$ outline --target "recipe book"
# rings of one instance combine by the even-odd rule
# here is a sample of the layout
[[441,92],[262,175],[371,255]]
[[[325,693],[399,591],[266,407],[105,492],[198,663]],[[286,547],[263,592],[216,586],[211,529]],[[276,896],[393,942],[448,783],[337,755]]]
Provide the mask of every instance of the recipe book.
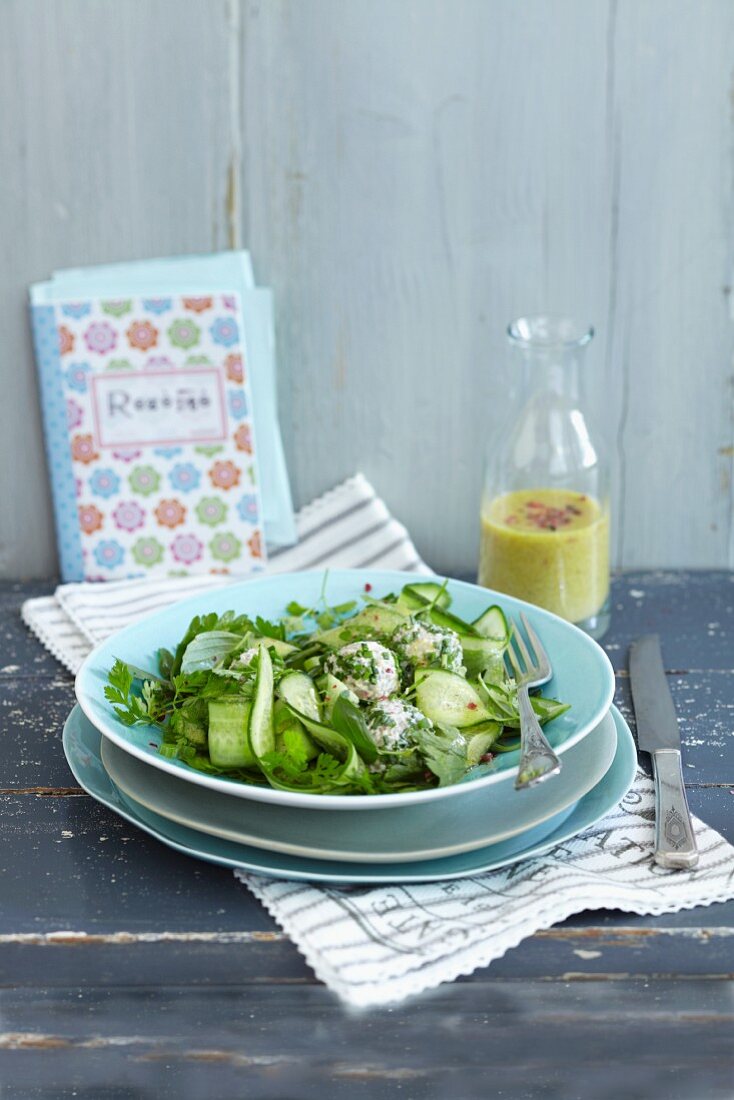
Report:
[[264,569],[267,543],[284,546],[296,540],[293,513],[277,421],[270,294],[252,286],[247,254],[230,253],[219,256],[122,265],[60,273],[31,289],[32,318],[62,576],[64,580],[117,580],[125,577],[217,572],[245,575]]

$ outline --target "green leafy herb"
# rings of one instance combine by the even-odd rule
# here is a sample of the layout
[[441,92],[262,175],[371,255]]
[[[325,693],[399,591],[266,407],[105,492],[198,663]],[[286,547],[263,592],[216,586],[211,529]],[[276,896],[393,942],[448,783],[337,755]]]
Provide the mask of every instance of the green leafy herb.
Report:
[[165,679],[169,679],[173,668],[174,660],[174,654],[164,648],[158,650],[158,658],[160,674]]
[[194,616],[185,634],[177,646],[170,672],[171,676],[177,675],[181,670],[181,664],[185,652],[189,644],[198,635],[204,632],[215,629],[219,618],[215,612],[205,616]]
[[466,741],[455,727],[444,726],[431,729],[417,729],[414,734],[415,741],[429,769],[439,780],[439,786],[445,786],[457,783],[467,772]]
[[132,674],[133,680],[144,681],[149,681],[161,683],[165,682],[163,678],[157,674],[141,668],[129,662],[123,662],[128,670]]
[[369,732],[367,724],[359,707],[352,702],[345,690],[336,700],[333,706],[331,716],[331,724],[335,730],[351,741],[364,761],[368,764],[374,763],[378,755],[377,747]]
[[243,641],[240,635],[228,631],[212,630],[199,634],[191,640],[182,656],[180,667],[180,672],[186,674],[210,669]]
[[133,725],[139,723],[150,723],[150,716],[147,703],[144,699],[133,692],[133,686],[136,676],[133,670],[122,660],[117,659],[109,673],[108,682],[104,689],[105,696],[112,704],[115,712],[120,720],[127,725]]
[[169,726],[176,736],[183,738],[194,747],[205,748],[207,744],[208,714],[208,703],[200,697],[193,697],[185,703],[171,715]]
[[[503,684],[489,683],[486,676],[480,676],[480,692],[483,687],[482,697],[491,718],[503,725],[518,729],[520,724],[516,684],[511,680],[505,680]],[[536,695],[530,697],[531,704],[541,724],[545,724],[570,709],[570,705],[545,697]]]
[[288,724],[283,730],[282,736],[285,753],[299,771],[303,771],[306,767],[308,762],[308,754],[303,735],[298,728]]
[[339,786],[343,765],[337,758],[328,753],[321,753],[311,765],[307,764],[304,757],[295,756],[289,751],[281,752],[276,751],[265,754],[262,758],[262,763],[278,777],[287,779],[292,787],[302,790],[316,790],[325,791]]
[[255,627],[258,633],[265,637],[281,640],[285,641],[285,629],[282,623],[275,623],[258,616],[255,618]]

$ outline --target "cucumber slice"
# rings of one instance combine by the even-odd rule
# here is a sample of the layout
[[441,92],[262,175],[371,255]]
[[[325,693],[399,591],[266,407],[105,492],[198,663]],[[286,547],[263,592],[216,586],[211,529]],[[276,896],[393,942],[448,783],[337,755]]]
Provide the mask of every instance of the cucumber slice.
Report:
[[481,674],[484,684],[503,685],[507,678],[507,672],[503,657],[504,650],[491,656],[489,661],[485,666]]
[[258,760],[267,753],[274,751],[275,741],[273,726],[273,674],[272,661],[267,646],[261,644],[259,653],[258,668],[255,684],[255,689],[249,717],[248,730],[248,738],[251,751]]
[[509,628],[506,617],[502,609],[497,605],[492,605],[471,624],[477,634],[483,638],[495,640],[505,646],[509,640]]
[[319,751],[317,746],[306,730],[302,723],[296,718],[286,703],[280,699],[276,699],[274,704],[273,717],[276,751],[289,754],[295,758],[312,759],[317,756]]
[[[477,635],[472,625],[450,611],[438,601],[428,612],[428,617],[434,624],[452,630],[462,637]],[[424,598],[418,590],[427,586],[423,585],[408,585],[403,590],[398,600],[398,605],[415,615],[428,608],[433,600]],[[426,585],[437,589],[441,586]]]
[[383,605],[369,604],[356,615],[335,627],[315,635],[312,641],[317,641],[328,648],[337,649],[352,641],[378,638],[390,636],[406,619],[406,612]]
[[418,681],[416,689],[416,706],[432,721],[441,725],[449,725],[460,729],[489,719],[490,715],[476,690],[462,676],[442,670],[429,671]]
[[501,735],[503,727],[498,723],[487,722],[482,725],[478,732],[471,729],[464,731],[467,739],[467,765],[472,766],[477,765],[484,754],[488,752]]
[[502,722],[492,719],[478,723],[472,727],[468,727],[462,732],[467,739],[479,734],[489,734],[495,739],[501,736],[503,728]]
[[319,722],[322,720],[321,709],[313,680],[306,673],[295,671],[288,674],[281,679],[277,689],[277,695],[293,709]]
[[434,606],[428,613],[428,617],[435,624],[452,630],[460,636],[463,642],[464,637],[471,636],[475,634],[473,626],[451,612]]
[[515,751],[519,749],[521,743],[519,739],[515,739],[517,740],[505,742],[501,740],[495,743],[492,750],[495,753],[506,753]]
[[447,609],[451,603],[451,596],[445,588],[435,582],[418,582],[405,585],[398,599],[398,603],[409,610],[416,610],[435,601],[435,607]]
[[[505,646],[494,639],[466,636],[462,636],[460,640],[462,645],[463,661],[468,678],[476,678],[487,669],[491,670],[493,680],[497,679],[502,667],[502,656]],[[505,678],[502,673],[501,678]]]
[[246,637],[243,648],[259,647],[263,643],[279,656],[283,658],[300,651],[298,647],[281,639],[263,635],[253,632],[249,632]]
[[298,647],[281,639],[278,639],[265,636],[258,639],[258,642],[265,645],[279,656],[284,658],[293,653],[300,652]]
[[208,703],[209,721],[208,750],[211,763],[215,766],[223,769],[256,766],[256,760],[251,750],[248,739],[248,728],[251,705],[250,701],[240,700],[233,701],[213,700]]
[[329,672],[325,677],[324,692],[324,704],[327,717],[330,719],[336,700],[344,693],[352,704],[358,705],[359,701],[357,696],[340,680]]

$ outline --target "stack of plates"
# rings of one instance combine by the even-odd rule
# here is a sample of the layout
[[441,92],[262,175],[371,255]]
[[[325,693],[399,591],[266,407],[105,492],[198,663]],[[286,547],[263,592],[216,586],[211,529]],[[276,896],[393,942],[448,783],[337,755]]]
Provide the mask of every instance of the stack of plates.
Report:
[[[76,688],[78,703],[65,725],[64,748],[74,775],[84,789],[115,812],[168,845],[200,859],[275,877],[335,883],[417,882],[470,876],[540,854],[587,828],[611,810],[629,789],[635,775],[636,753],[630,731],[612,702],[615,678],[605,653],[585,634],[547,612],[463,582],[449,582],[453,611],[471,621],[495,599],[513,617],[524,609],[553,661],[554,677],[545,692],[572,704],[570,711],[546,726],[546,733],[562,761],[561,774],[520,793],[514,789],[519,752],[501,754],[477,776],[451,787],[382,796],[329,796],[279,791],[207,775],[158,754],[156,730],[144,727],[127,727],[118,720],[103,695],[109,669],[117,656],[139,667],[155,669],[159,647],[173,649],[195,614],[232,609],[273,619],[281,616],[291,599],[309,607],[318,602],[324,574],[312,572],[263,578],[227,587],[177,604],[123,630],[94,650],[78,674]],[[376,595],[398,590],[415,576],[394,571],[334,570],[329,572],[328,597],[334,605],[357,597],[368,583]]]

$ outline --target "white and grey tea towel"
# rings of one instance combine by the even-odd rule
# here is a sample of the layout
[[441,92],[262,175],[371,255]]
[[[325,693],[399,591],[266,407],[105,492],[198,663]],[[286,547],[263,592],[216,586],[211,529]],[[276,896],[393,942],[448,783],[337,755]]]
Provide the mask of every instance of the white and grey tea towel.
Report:
[[[734,898],[734,848],[716,832],[694,817],[701,857],[696,870],[666,873],[653,863],[654,795],[651,781],[641,773],[623,802],[591,829],[542,856],[472,878],[411,886],[325,888],[236,872],[298,947],[317,975],[349,1005],[366,1007],[393,1003],[488,964],[527,937],[585,909],[615,908],[639,914],[655,915]],[[269,571],[286,571],[323,566],[379,567],[426,571],[404,527],[395,521],[360,474],[300,511],[297,522],[300,543],[270,556]],[[61,585],[52,597],[31,599],[23,606],[23,619],[52,653],[74,673],[92,646],[127,624],[178,599],[230,582],[226,577],[201,577],[166,580]]]
[[320,978],[350,1005],[366,1007],[392,1003],[488,965],[529,936],[584,910],[608,908],[644,915],[657,915],[734,898],[734,847],[694,816],[701,862],[693,871],[664,871],[653,862],[654,824],[654,788],[651,780],[641,772],[621,804],[588,831],[539,857],[470,878],[407,886],[327,888],[301,883],[271,880],[235,871],[267,908]]

